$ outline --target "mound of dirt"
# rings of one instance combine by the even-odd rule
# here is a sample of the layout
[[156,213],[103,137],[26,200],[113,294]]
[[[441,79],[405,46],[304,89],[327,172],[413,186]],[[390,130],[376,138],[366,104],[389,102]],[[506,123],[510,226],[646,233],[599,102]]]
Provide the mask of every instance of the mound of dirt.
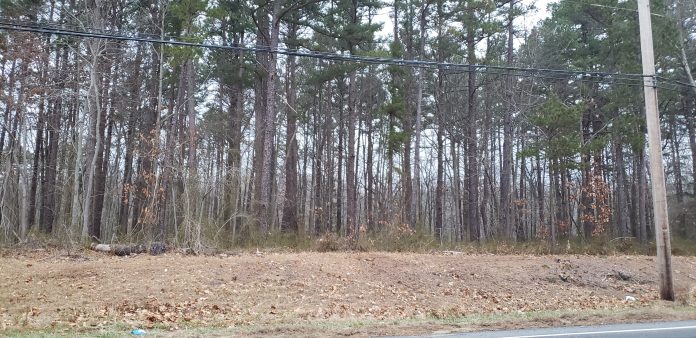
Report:
[[[258,253],[210,256],[184,256],[171,253],[156,257],[145,255],[118,257],[92,252],[69,255],[45,252],[4,255],[0,260],[0,322],[3,330],[83,327],[96,328],[117,324],[138,327],[177,328],[183,324],[222,327],[255,326],[310,323],[318,321],[351,320],[385,321],[410,319],[449,318],[485,314],[526,313],[554,310],[621,309],[638,309],[658,304],[655,259],[645,256],[523,256],[465,255],[451,252],[431,254],[385,253]],[[696,258],[675,257],[673,261],[678,292],[686,294],[696,286]]]

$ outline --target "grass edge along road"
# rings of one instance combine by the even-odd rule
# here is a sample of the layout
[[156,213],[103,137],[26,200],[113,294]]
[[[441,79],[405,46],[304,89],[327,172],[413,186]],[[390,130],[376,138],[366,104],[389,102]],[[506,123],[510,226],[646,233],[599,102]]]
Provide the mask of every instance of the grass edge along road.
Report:
[[[295,324],[286,323],[257,325],[242,325],[234,327],[188,326],[183,325],[176,329],[155,327],[147,331],[147,337],[204,337],[240,336],[249,337],[272,336],[300,336],[311,337],[334,336],[352,336],[427,335],[505,329],[538,328],[557,326],[597,325],[615,323],[631,323],[673,320],[696,320],[696,307],[665,302],[661,302],[652,307],[632,309],[566,310],[474,315],[455,317],[437,318],[433,317],[390,320],[362,319],[364,320],[336,319],[313,320]],[[103,338],[128,336],[132,328],[123,322],[105,327],[67,328],[56,328],[41,330],[9,330],[1,334],[7,337],[99,337]]]

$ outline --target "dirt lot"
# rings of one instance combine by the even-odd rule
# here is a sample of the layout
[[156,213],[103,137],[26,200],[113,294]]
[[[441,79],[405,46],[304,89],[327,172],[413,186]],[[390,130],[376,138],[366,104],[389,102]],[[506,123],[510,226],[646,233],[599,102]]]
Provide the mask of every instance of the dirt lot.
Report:
[[664,319],[696,319],[696,257],[675,257],[673,262],[679,301],[674,304],[657,301],[655,258],[644,256],[525,256],[467,255],[456,253],[413,254],[393,253],[237,253],[203,257],[172,254],[155,257],[143,255],[122,258],[91,252],[77,253],[35,251],[31,252],[5,252],[0,259],[0,331],[11,335],[35,332],[59,334],[127,334],[131,328],[144,328],[159,336],[296,335],[312,336],[335,335],[409,334],[473,330],[485,328],[582,324],[616,321],[638,321]]

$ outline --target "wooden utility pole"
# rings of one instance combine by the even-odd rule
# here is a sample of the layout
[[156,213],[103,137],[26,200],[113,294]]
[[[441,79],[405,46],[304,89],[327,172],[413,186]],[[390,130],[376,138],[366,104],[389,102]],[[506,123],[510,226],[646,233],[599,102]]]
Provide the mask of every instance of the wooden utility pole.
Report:
[[660,283],[660,295],[663,300],[674,301],[673,276],[671,262],[671,250],[667,203],[662,154],[655,70],[652,33],[649,0],[637,0],[638,6],[644,89],[650,161],[650,168],[656,240],[658,272]]

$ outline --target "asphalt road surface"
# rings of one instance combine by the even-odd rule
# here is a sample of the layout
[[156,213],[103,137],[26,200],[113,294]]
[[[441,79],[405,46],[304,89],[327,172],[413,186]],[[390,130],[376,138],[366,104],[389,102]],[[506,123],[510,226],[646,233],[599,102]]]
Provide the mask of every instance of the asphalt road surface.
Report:
[[666,322],[631,324],[624,324],[593,326],[532,329],[515,330],[507,331],[492,331],[439,335],[432,336],[432,337],[455,338],[522,338],[555,337],[569,338],[574,337],[583,338],[598,337],[621,338],[633,337],[648,338],[668,337],[671,338],[696,338],[696,321],[678,321],[674,322]]

